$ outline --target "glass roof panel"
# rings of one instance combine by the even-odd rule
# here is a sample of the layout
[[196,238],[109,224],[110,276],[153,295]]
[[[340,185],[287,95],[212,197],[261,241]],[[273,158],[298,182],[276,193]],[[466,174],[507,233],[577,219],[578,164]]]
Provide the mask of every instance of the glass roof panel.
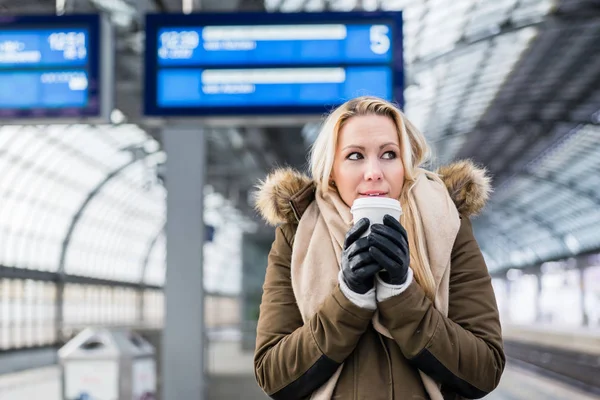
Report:
[[519,0],[517,4],[517,8],[511,13],[511,19],[514,21],[527,21],[540,19],[544,15],[551,11],[555,4],[555,0]]
[[[88,204],[74,230],[67,255],[65,270],[68,273],[122,281],[139,282],[142,278],[142,269],[148,254],[149,233],[158,231],[164,225],[166,195],[164,187],[152,180],[152,172],[148,170],[145,160],[142,159],[131,164],[107,182]],[[71,249],[83,249],[82,253],[75,253],[85,258],[71,258]]]
[[[600,248],[600,236],[592,233],[600,224],[600,192],[594,188],[600,185],[600,178],[597,173],[600,168],[600,162],[597,155],[600,151],[600,127],[592,125],[581,125],[565,136],[552,147],[536,159],[529,163],[524,174],[518,175],[502,187],[497,190],[491,201],[493,209],[491,213],[497,216],[500,209],[505,208],[507,214],[512,209],[519,213],[520,223],[513,226],[518,242],[514,247],[518,249],[525,247],[531,248],[544,259],[567,257],[585,251],[590,251]],[[512,264],[498,261],[496,256],[496,267],[508,267]],[[480,223],[476,228],[483,230],[494,229]],[[482,243],[482,247],[487,250],[488,243]]]
[[[148,243],[150,229],[164,220],[164,188],[156,182],[149,186],[147,182],[156,178],[154,163],[138,161],[139,166],[114,177],[110,184],[100,185],[110,173],[143,155],[146,148],[157,148],[158,143],[135,125],[110,126],[64,125],[41,126],[0,126],[0,166],[4,172],[0,179],[0,264],[11,267],[58,271],[64,243],[70,225],[88,197],[92,198],[87,208],[83,210],[67,252],[66,272],[120,280],[140,280],[140,260],[145,256],[139,243]],[[121,254],[124,260],[117,262],[114,254]],[[133,268],[131,259],[139,261]]]
[[512,9],[517,2],[517,0],[510,0],[506,1],[478,1],[469,14],[469,19],[466,27],[465,28],[465,37],[477,36],[483,32],[487,33],[492,29],[497,28],[507,17],[510,13]]

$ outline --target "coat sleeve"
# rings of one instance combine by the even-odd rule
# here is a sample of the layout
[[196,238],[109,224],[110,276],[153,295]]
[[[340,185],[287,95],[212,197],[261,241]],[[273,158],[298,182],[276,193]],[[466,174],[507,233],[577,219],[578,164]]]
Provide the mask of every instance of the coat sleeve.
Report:
[[462,217],[460,229],[453,247],[449,288],[449,313],[447,318],[436,310],[419,285],[414,281],[404,292],[380,303],[379,308],[382,318],[382,322],[388,329],[403,353],[416,367],[443,385],[443,390],[448,390],[467,398],[482,398],[498,386],[505,364],[498,310],[488,270],[479,247],[473,235],[471,223],[467,217]]
[[315,315],[304,323],[297,305],[292,287],[290,269],[291,261],[293,229],[289,224],[276,229],[276,237],[269,255],[257,328],[257,339],[254,357],[254,368],[257,381],[264,392],[274,399],[300,399],[309,395],[330,378],[344,360],[349,356],[356,346],[361,335],[366,331],[374,312],[359,307],[350,302],[337,285]]

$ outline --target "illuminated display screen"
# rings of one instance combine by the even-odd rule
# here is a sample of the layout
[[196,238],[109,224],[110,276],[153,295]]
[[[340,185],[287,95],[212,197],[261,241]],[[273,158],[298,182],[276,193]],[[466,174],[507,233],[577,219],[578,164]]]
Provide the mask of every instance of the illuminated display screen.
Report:
[[97,116],[100,112],[99,89],[99,47],[100,25],[98,16],[84,15],[68,16],[30,16],[0,17],[0,118],[75,117]]
[[146,23],[146,77],[145,110],[147,115],[164,116],[319,114],[353,97],[361,95],[376,95],[403,104],[402,22],[401,13],[372,13],[227,14],[167,15],[148,15]]

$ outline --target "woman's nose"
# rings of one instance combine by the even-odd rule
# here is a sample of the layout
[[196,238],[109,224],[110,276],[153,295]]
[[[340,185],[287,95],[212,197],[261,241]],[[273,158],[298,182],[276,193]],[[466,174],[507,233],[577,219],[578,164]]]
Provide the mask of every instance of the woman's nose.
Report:
[[378,161],[372,161],[367,163],[367,168],[365,172],[365,180],[371,181],[375,181],[383,179],[382,178],[382,171]]

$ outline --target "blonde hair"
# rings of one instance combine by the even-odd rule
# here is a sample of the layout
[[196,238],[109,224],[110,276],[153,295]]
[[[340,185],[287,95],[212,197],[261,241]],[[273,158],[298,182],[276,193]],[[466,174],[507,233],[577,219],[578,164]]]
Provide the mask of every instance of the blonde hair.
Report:
[[335,157],[335,153],[340,130],[350,118],[357,116],[376,115],[388,117],[393,121],[397,129],[401,152],[400,157],[404,167],[404,185],[399,199],[403,210],[400,221],[407,231],[410,251],[410,265],[417,281],[431,300],[435,299],[435,282],[430,266],[424,232],[420,216],[417,209],[412,188],[419,174],[423,172],[436,181],[440,179],[437,175],[419,168],[430,158],[430,149],[422,133],[412,125],[400,110],[393,104],[382,99],[368,96],[364,96],[350,100],[333,111],[326,119],[312,147],[310,154],[310,162],[311,174],[317,185],[323,192],[334,190],[329,183]]

